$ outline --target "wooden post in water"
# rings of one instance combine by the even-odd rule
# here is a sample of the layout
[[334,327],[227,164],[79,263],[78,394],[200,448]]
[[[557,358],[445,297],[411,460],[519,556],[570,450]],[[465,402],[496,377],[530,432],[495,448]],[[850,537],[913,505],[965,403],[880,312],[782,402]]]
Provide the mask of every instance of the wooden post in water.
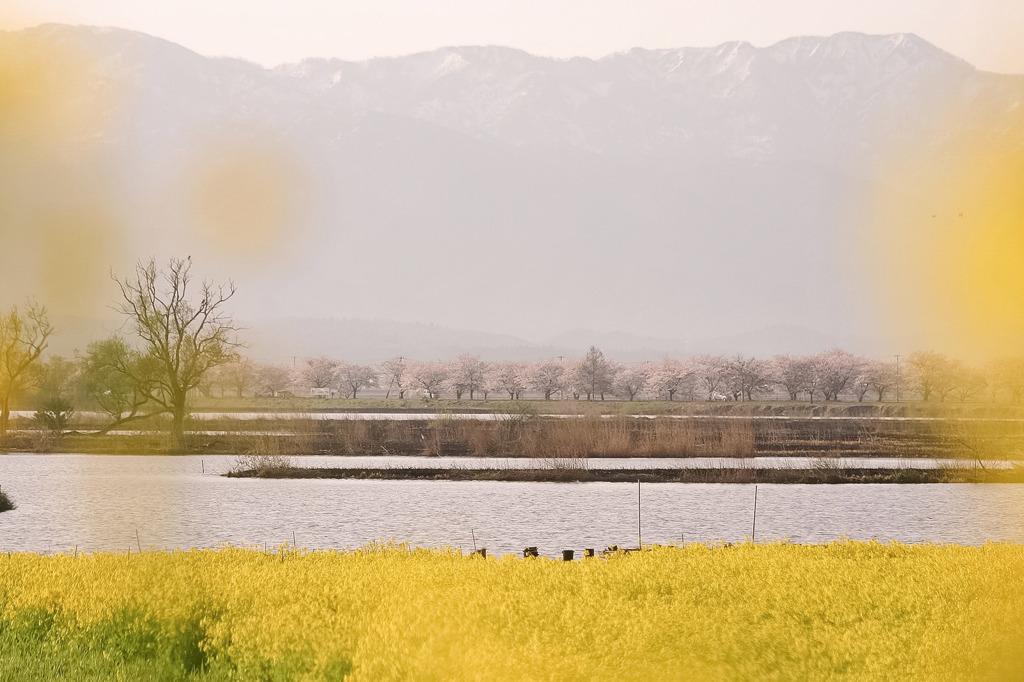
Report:
[[756,543],[756,518],[757,496],[757,485],[755,485],[755,490],[753,510],[752,528],[751,535],[751,541]]
[[203,474],[205,474],[205,467],[204,460],[201,460],[202,475]]

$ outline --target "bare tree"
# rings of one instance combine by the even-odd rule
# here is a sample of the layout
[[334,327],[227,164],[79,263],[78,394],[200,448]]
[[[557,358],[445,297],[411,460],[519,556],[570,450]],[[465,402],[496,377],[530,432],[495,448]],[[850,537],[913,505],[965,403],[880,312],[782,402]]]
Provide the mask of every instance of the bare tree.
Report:
[[11,398],[20,391],[26,389],[34,379],[31,369],[47,346],[49,337],[54,333],[45,308],[29,300],[24,314],[14,305],[0,320],[0,437],[6,436],[9,427]]
[[529,371],[529,387],[543,394],[545,400],[550,400],[554,392],[563,390],[565,383],[565,368],[563,363],[551,360],[534,364]]
[[825,401],[838,401],[841,393],[852,386],[856,377],[860,376],[865,360],[841,349],[832,349],[814,356],[813,361],[816,387],[824,394]]
[[796,401],[801,392],[810,392],[813,400],[813,369],[811,359],[804,357],[796,357],[789,355],[775,355],[771,362],[771,370],[775,383],[784,388],[792,401]]
[[765,392],[771,385],[770,369],[768,363],[753,357],[745,357],[738,354],[725,362],[725,370],[726,382],[734,399],[752,401],[754,392]]
[[644,367],[619,366],[615,368],[613,383],[613,389],[615,394],[621,397],[626,397],[630,401],[634,401],[639,394],[645,389],[648,384],[649,378],[648,370]]
[[341,363],[324,355],[311,358],[307,358],[301,372],[301,380],[308,386],[314,389],[332,388],[338,382],[338,374]]
[[378,377],[381,385],[385,384],[388,386],[385,399],[389,398],[392,391],[397,391],[399,399],[404,399],[404,395],[407,388],[406,366],[403,357],[399,356],[383,362],[377,365]]
[[291,368],[279,365],[267,364],[261,364],[255,366],[255,384],[257,393],[276,397],[278,393],[291,385],[292,377]]
[[494,364],[490,366],[488,383],[495,389],[507,392],[510,400],[518,400],[521,396],[521,392],[529,385],[529,366],[521,362],[508,361]]
[[[172,417],[171,434],[178,447],[184,446],[184,420],[187,415],[188,394],[196,388],[211,369],[237,359],[237,350],[242,345],[237,339],[238,328],[224,308],[236,291],[232,282],[219,286],[205,280],[200,283],[196,300],[191,300],[191,257],[185,259],[171,258],[166,270],[158,270],[154,259],[136,265],[135,275],[123,278],[115,278],[122,296],[117,309],[127,320],[141,343],[140,353],[153,361],[157,372],[144,376],[128,376],[148,392],[149,401]],[[122,365],[122,371],[135,372],[132,363]]]
[[458,356],[450,369],[449,383],[458,400],[462,398],[463,393],[468,392],[470,400],[474,399],[475,393],[479,391],[483,385],[487,368],[478,355],[465,353]]
[[896,384],[896,371],[894,363],[875,361],[870,361],[866,366],[861,376],[860,381],[876,392],[878,402],[883,401],[885,394],[891,390]]
[[908,372],[912,383],[924,401],[929,401],[932,396],[938,394],[943,402],[945,398],[953,390],[955,370],[954,362],[943,354],[931,351],[917,351],[910,355],[907,362]]
[[656,397],[666,396],[671,402],[679,392],[685,392],[688,388],[692,389],[695,382],[695,377],[693,373],[688,371],[687,367],[680,361],[665,357],[660,363],[652,365],[649,371],[648,385]]
[[1011,402],[1020,403],[1024,397],[1024,357],[1007,357],[992,361],[988,367],[988,384],[993,393],[993,399],[995,399],[995,391],[1002,389],[1008,394]]
[[347,397],[356,398],[359,390],[375,386],[377,381],[375,369],[368,366],[343,362],[338,366],[337,379],[342,393]]
[[952,390],[960,402],[966,402],[983,393],[988,386],[988,382],[984,373],[976,368],[969,366],[958,361],[954,363],[953,373],[954,383]]
[[411,385],[420,387],[425,393],[427,398],[438,398],[442,387],[448,379],[449,373],[448,363],[437,361],[430,362],[417,362],[409,363],[408,372]]
[[706,390],[708,400],[714,399],[719,395],[719,389],[723,388],[726,378],[726,372],[727,360],[721,355],[700,355],[690,359],[690,365],[701,387]]
[[217,368],[217,380],[222,389],[226,387],[234,391],[236,396],[240,398],[247,392],[256,380],[256,368],[252,362],[245,358],[240,358],[236,361],[231,362]]

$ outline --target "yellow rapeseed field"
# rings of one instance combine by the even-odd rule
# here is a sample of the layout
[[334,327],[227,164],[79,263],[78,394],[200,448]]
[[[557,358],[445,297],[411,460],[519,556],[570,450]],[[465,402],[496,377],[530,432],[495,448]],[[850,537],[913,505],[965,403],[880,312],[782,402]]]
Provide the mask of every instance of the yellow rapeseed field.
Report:
[[243,549],[49,556],[18,554],[0,556],[0,680],[44,679],[437,680],[687,680],[919,680],[1024,679],[1024,546],[1003,543],[977,547],[840,542],[822,545],[768,544],[668,547],[566,563],[549,559],[483,558],[448,550],[411,550],[401,545],[373,545],[354,552]]

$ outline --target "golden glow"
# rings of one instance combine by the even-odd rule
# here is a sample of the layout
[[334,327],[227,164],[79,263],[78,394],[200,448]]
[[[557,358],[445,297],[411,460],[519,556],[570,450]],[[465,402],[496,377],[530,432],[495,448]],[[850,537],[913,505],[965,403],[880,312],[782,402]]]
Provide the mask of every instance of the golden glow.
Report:
[[259,139],[254,135],[237,137],[235,141],[214,143],[204,146],[194,155],[183,179],[186,214],[185,219],[200,241],[222,254],[249,261],[256,257],[275,256],[289,227],[295,228],[302,194],[300,187],[309,179],[302,177],[283,143],[277,146],[268,141],[273,137],[265,134]]
[[1006,116],[989,120],[976,116],[946,118],[940,125],[925,130],[915,142],[900,149],[878,180],[883,189],[879,192],[871,253],[883,276],[876,278],[878,298],[893,333],[919,348],[933,348],[973,361],[1024,352],[1024,159],[1018,150],[1024,147],[1024,125],[1008,127]]
[[116,236],[120,231],[120,226],[105,207],[76,206],[73,210],[62,212],[51,212],[39,218],[35,225],[42,252],[39,265],[42,290],[38,295],[55,312],[83,315],[100,313],[110,298],[110,269],[114,258],[120,249]]
[[98,160],[94,140],[108,132],[106,114],[116,107],[112,92],[93,90],[92,58],[70,46],[24,34],[8,35],[0,45],[0,239],[6,248],[0,249],[0,262],[5,286],[2,295],[8,303],[30,295],[57,314],[95,315],[109,303],[109,272],[125,242],[118,216],[118,199],[106,164]]

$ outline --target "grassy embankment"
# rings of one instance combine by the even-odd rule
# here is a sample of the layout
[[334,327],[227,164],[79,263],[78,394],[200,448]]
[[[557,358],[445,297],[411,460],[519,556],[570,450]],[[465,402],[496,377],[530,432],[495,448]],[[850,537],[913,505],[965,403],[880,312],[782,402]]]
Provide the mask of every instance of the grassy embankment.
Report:
[[1009,544],[973,547],[842,542],[824,545],[688,545],[565,563],[545,559],[483,558],[454,552],[371,547],[352,553],[226,549],[167,553],[43,556],[23,554],[0,555],[0,680],[221,679],[288,680],[495,679],[920,680],[1014,679],[1024,667],[1024,547]]

